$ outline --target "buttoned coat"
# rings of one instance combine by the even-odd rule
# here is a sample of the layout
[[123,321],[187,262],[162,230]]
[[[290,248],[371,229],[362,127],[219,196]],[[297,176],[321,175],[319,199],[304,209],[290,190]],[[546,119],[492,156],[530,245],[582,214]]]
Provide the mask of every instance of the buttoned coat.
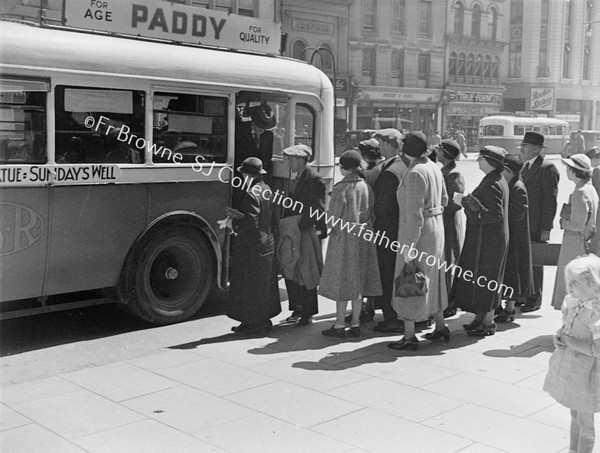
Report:
[[396,259],[395,278],[402,272],[406,263],[402,251],[402,246],[413,247],[418,253],[417,260],[423,273],[429,278],[428,291],[425,295],[405,298],[396,297],[394,289],[393,306],[400,318],[417,322],[425,320],[448,306],[448,298],[444,270],[438,264],[444,262],[444,230],[442,213],[449,200],[440,168],[425,156],[414,160],[409,167],[406,175],[398,188],[397,194],[399,213],[398,241],[400,248]]
[[559,178],[559,174],[558,170],[554,164],[545,160],[543,156],[539,155],[534,161],[530,169],[526,172],[522,171],[522,178],[527,190],[529,205],[530,237],[532,241],[540,241],[541,231],[549,231],[553,228],[553,224],[557,209],[557,199]]
[[515,291],[511,298],[507,293],[507,299],[515,300],[520,296],[526,297],[533,294],[534,289],[533,282],[533,276],[531,246],[529,228],[529,204],[527,190],[524,184],[518,175],[508,181],[509,191],[509,207],[508,211],[509,225],[509,243],[506,267],[504,277],[504,284]]
[[451,305],[473,313],[486,313],[497,307],[500,301],[499,285],[503,283],[504,272],[508,247],[509,233],[508,217],[509,193],[507,182],[499,170],[493,170],[487,174],[471,195],[481,202],[483,209],[477,212],[470,210],[464,199],[462,205],[466,208],[467,220],[465,242],[458,263],[462,271],[455,273],[450,297]]
[[347,175],[333,187],[328,213],[329,224],[332,228],[327,249],[327,253],[319,288],[319,294],[336,301],[352,300],[361,296],[365,297],[381,295],[381,285],[372,225],[373,207],[374,196],[372,190],[365,180],[355,173]]

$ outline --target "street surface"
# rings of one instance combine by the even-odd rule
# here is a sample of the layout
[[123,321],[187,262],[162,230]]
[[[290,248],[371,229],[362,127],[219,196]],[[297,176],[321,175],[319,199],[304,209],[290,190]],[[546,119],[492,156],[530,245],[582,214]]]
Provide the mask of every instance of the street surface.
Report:
[[[546,267],[543,309],[518,316],[514,323],[500,325],[496,335],[484,339],[466,336],[461,326],[473,317],[461,312],[450,320],[451,338],[449,343],[421,341],[417,352],[396,352],[385,346],[399,337],[374,333],[372,328],[382,315],[362,327],[362,337],[342,340],[324,337],[319,333],[333,323],[336,303],[321,297],[319,315],[309,327],[277,326],[278,322],[289,315],[284,282],[279,281],[283,312],[274,320],[275,326],[267,337],[242,337],[229,332],[236,323],[222,314],[223,295],[216,294],[192,321],[165,327],[152,327],[124,315],[116,306],[104,306],[0,322],[0,451],[12,452],[258,452],[416,452],[467,453],[520,452],[563,453],[568,451],[569,412],[541,390],[552,348],[551,336],[560,325],[560,313],[549,307],[556,268]],[[458,164],[471,191],[483,177],[472,156]],[[561,174],[559,205],[566,201],[574,185],[566,180],[563,163],[556,161]],[[560,242],[561,232],[554,229],[551,242]]]

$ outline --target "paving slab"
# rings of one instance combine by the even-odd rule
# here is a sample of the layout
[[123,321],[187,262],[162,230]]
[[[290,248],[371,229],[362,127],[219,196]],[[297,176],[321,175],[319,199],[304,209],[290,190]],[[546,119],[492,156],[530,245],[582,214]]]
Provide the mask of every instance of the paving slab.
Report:
[[13,429],[0,432],[0,445],[3,452],[14,453],[85,453],[84,449],[80,448],[56,434],[36,424],[29,424]]

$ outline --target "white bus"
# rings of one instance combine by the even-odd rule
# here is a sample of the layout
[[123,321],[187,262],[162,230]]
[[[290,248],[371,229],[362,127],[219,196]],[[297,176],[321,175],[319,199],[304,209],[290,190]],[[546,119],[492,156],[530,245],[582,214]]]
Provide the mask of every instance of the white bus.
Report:
[[[331,182],[334,168],[333,137],[334,92],[329,78],[313,66],[291,59],[48,28],[2,21],[0,31],[0,319],[109,302],[124,303],[141,318],[160,325],[189,319],[203,303],[211,285],[226,286],[228,245],[225,234],[217,225],[232,197],[231,168],[234,161],[236,131],[248,125],[248,108],[267,103],[277,116],[273,162],[274,188],[287,189],[290,177],[281,157],[282,148],[302,141],[314,148],[313,166]],[[297,133],[297,124],[302,124],[302,134]]]
[[550,154],[560,154],[570,137],[569,126],[566,121],[550,118],[507,116],[498,115],[485,117],[480,120],[478,142],[479,148],[488,145],[493,145],[503,147],[509,154],[519,154],[518,147],[526,131],[533,131],[539,132],[544,135],[546,148],[543,153]]

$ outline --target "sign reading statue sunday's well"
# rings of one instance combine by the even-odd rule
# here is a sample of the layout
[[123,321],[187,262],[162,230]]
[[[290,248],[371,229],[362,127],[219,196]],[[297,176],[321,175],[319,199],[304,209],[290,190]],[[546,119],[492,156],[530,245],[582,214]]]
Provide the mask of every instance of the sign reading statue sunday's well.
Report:
[[66,25],[71,27],[178,41],[188,43],[264,53],[279,53],[281,32],[281,25],[277,23],[195,7],[152,0],[66,0],[65,5]]

